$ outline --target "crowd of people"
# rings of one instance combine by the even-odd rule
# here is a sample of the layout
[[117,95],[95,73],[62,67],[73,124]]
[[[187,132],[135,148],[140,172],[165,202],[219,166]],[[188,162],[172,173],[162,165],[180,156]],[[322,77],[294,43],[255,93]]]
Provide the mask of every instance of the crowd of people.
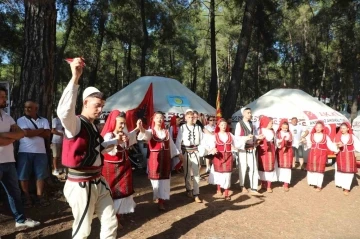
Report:
[[[147,168],[147,174],[153,189],[153,198],[160,211],[166,211],[171,189],[170,183],[172,171],[184,173],[186,195],[197,203],[203,203],[200,192],[201,168],[201,159],[205,160],[208,183],[216,185],[216,195],[231,201],[231,177],[236,164],[238,169],[240,192],[258,196],[265,192],[272,193],[272,183],[278,181],[283,183],[283,191],[288,192],[291,184],[292,170],[298,157],[301,170],[307,170],[307,183],[320,192],[329,150],[337,154],[335,180],[336,186],[343,188],[345,196],[349,194],[354,175],[357,171],[355,155],[355,151],[360,151],[360,142],[352,133],[351,126],[347,123],[342,123],[335,139],[330,139],[327,129],[321,120],[310,131],[298,124],[297,118],[281,120],[278,128],[274,132],[273,119],[267,116],[260,116],[258,126],[252,125],[252,113],[250,108],[241,108],[243,118],[237,123],[235,129],[231,130],[231,120],[220,119],[210,116],[206,119],[203,115],[189,108],[185,113],[184,122],[176,114],[171,120],[169,128],[165,126],[164,113],[155,111],[149,129],[145,129],[141,120],[137,121],[135,130],[128,132],[126,125],[126,114],[117,110],[112,111],[99,131],[94,122],[100,115],[105,102],[104,94],[94,87],[89,87],[84,90],[82,96],[83,102],[81,115],[77,116],[75,110],[80,78],[83,70],[83,58],[75,58],[70,64],[72,77],[62,95],[57,108],[57,116],[52,122],[51,129],[47,120],[37,114],[38,104],[30,99],[25,104],[24,116],[15,121],[1,109],[0,141],[0,180],[8,196],[10,207],[16,221],[16,227],[34,227],[41,223],[25,217],[24,208],[35,205],[46,206],[50,203],[44,199],[44,181],[49,175],[49,171],[54,175],[60,175],[60,157],[63,166],[67,167],[64,195],[72,211],[74,219],[72,230],[72,238],[87,238],[90,233],[93,216],[95,212],[101,223],[100,238],[116,238],[117,229],[122,227],[120,223],[120,215],[134,212],[136,205],[133,196],[134,191],[131,164],[128,159],[129,147],[140,141],[147,141],[149,153]],[[47,156],[47,141],[52,133],[51,147],[53,158],[51,172]],[[28,187],[33,176],[36,183],[36,197],[31,197]],[[0,88],[0,107],[4,108],[6,104],[6,89]],[[14,155],[13,142],[19,141],[16,165]],[[306,166],[304,160],[304,152],[309,148],[309,154]],[[249,188],[245,188],[245,177],[248,172]],[[21,190],[26,200],[22,201]]]

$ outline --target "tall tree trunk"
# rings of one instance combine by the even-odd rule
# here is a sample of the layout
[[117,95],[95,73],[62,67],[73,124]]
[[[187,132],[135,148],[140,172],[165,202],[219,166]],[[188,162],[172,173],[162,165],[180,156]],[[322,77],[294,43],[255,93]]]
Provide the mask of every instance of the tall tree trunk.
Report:
[[238,99],[238,93],[240,88],[241,82],[243,76],[246,59],[248,54],[249,46],[251,38],[253,25],[254,15],[256,7],[256,0],[247,0],[246,3],[242,25],[241,33],[239,38],[236,56],[235,58],[234,65],[232,69],[232,75],[231,79],[225,99],[223,103],[224,115],[225,118],[230,118],[235,111],[236,103]]
[[208,99],[207,102],[214,107],[216,107],[216,102],[218,86],[217,66],[216,47],[216,42],[215,21],[215,0],[211,0],[210,3],[210,33],[211,37],[210,41],[211,45],[211,79],[209,87]]
[[127,56],[127,85],[131,84],[130,83],[132,71],[131,62],[131,54],[132,46],[131,41],[128,45]]
[[108,19],[108,11],[109,5],[108,0],[103,0],[105,1],[99,1],[100,6],[100,16],[99,16],[97,28],[98,28],[98,34],[96,42],[95,62],[94,66],[93,66],[89,76],[89,85],[93,87],[96,83],[97,79],[97,74],[100,62],[101,52],[102,47],[105,34],[106,24],[106,23]]
[[21,73],[20,82],[20,93],[15,103],[15,117],[20,117],[23,113],[23,105],[26,100],[32,99],[39,103],[39,115],[51,119],[52,111],[52,100],[54,77],[55,54],[56,38],[56,11],[55,0],[42,1],[39,0],[35,1],[24,1],[25,11],[25,25],[24,29],[25,33],[24,42],[24,48]]
[[292,37],[292,35],[289,29],[288,32],[290,43],[290,52],[291,70],[291,83],[290,87],[292,87],[294,88],[298,86],[298,82],[296,82],[296,78],[295,61],[295,52]]
[[56,100],[57,89],[59,81],[60,78],[61,80],[60,74],[56,74],[58,73],[62,62],[64,58],[64,53],[67,46],[70,35],[72,31],[74,20],[75,4],[76,0],[70,0],[68,4],[67,10],[68,14],[68,21],[67,21],[65,33],[63,38],[62,45],[58,48],[56,50],[56,58],[55,71],[54,92],[55,98]]
[[354,1],[350,1],[349,6],[348,16],[348,20],[350,24],[348,24],[347,33],[347,35],[350,39],[350,49],[351,54],[350,65],[350,70],[352,70],[353,88],[353,92],[351,112],[351,121],[355,119],[357,115],[358,107],[358,101],[360,86],[360,76],[359,78],[360,72],[359,73],[360,66],[359,59],[357,58],[360,54],[360,47],[358,41],[356,44],[355,30],[356,32],[356,15],[358,11],[358,4]]
[[146,74],[146,61],[147,51],[149,44],[149,37],[146,22],[145,5],[145,1],[147,0],[140,0],[141,2],[140,6],[141,10],[142,32],[143,30],[143,40],[141,48],[141,61],[140,65],[141,69],[141,76],[145,76]]
[[198,67],[198,63],[197,56],[194,60],[193,67],[193,72],[194,70],[193,77],[192,91],[196,93],[197,85],[197,79]]

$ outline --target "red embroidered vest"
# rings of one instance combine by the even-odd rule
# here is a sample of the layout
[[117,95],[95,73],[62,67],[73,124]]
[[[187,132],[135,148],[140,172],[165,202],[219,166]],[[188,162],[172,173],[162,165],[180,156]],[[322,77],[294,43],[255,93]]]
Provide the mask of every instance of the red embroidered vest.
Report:
[[327,148],[326,136],[327,135],[323,134],[323,139],[319,142],[315,142],[314,138],[314,134],[311,134],[310,139],[312,144],[311,149],[314,149],[325,150],[326,152]]
[[[64,137],[63,143],[62,156],[62,164],[67,167],[76,169],[87,168],[91,168],[95,162],[99,154],[103,165],[104,156],[100,153],[104,149],[101,143],[104,141],[102,136],[86,118],[82,116],[78,116],[81,121],[81,128],[79,133],[75,137],[71,138]],[[100,152],[96,148],[99,147]]]
[[227,152],[231,152],[232,138],[230,134],[231,133],[227,133],[228,138],[226,142],[224,144],[224,142],[220,140],[219,134],[215,134],[216,144],[216,149],[219,150],[217,151],[222,153]]
[[156,131],[154,130],[152,130],[152,137],[150,141],[149,142],[149,149],[150,151],[154,151],[169,150],[170,148],[169,133],[166,129],[165,131],[166,135],[164,139],[160,139],[156,134]]

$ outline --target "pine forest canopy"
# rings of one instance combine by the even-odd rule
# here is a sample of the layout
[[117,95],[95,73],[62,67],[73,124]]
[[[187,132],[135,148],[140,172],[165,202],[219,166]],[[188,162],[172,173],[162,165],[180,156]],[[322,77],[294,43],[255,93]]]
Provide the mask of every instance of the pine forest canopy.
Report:
[[120,1],[106,0],[99,1],[87,0],[39,0],[25,1],[5,0],[0,2],[0,81],[9,81],[12,85],[12,99],[18,100],[13,106],[16,113],[21,114],[23,101],[28,97],[35,97],[40,103],[40,113],[49,117],[70,77],[71,72],[63,58],[83,56],[86,60],[81,89],[89,85],[96,86],[110,96],[142,76],[161,76],[177,79],[215,107],[216,91],[220,88],[223,112],[227,118],[241,107],[272,89],[282,87],[299,88],[314,96],[331,98],[330,106],[341,111],[346,103],[351,106],[351,111],[356,117],[359,86],[360,62],[360,0],[320,0],[316,1],[270,0],[124,0]]

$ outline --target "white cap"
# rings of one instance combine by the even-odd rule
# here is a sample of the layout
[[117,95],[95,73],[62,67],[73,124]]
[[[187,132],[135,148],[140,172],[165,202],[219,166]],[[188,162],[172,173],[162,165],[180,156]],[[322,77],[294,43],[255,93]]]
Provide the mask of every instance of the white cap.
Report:
[[247,107],[242,107],[244,108],[241,108],[241,111],[240,109],[242,116],[244,112],[246,108]]
[[191,109],[187,109],[185,112],[186,115],[188,112],[193,112],[195,110]]
[[90,95],[94,93],[100,92],[97,88],[93,87],[87,87],[83,92],[83,101]]

